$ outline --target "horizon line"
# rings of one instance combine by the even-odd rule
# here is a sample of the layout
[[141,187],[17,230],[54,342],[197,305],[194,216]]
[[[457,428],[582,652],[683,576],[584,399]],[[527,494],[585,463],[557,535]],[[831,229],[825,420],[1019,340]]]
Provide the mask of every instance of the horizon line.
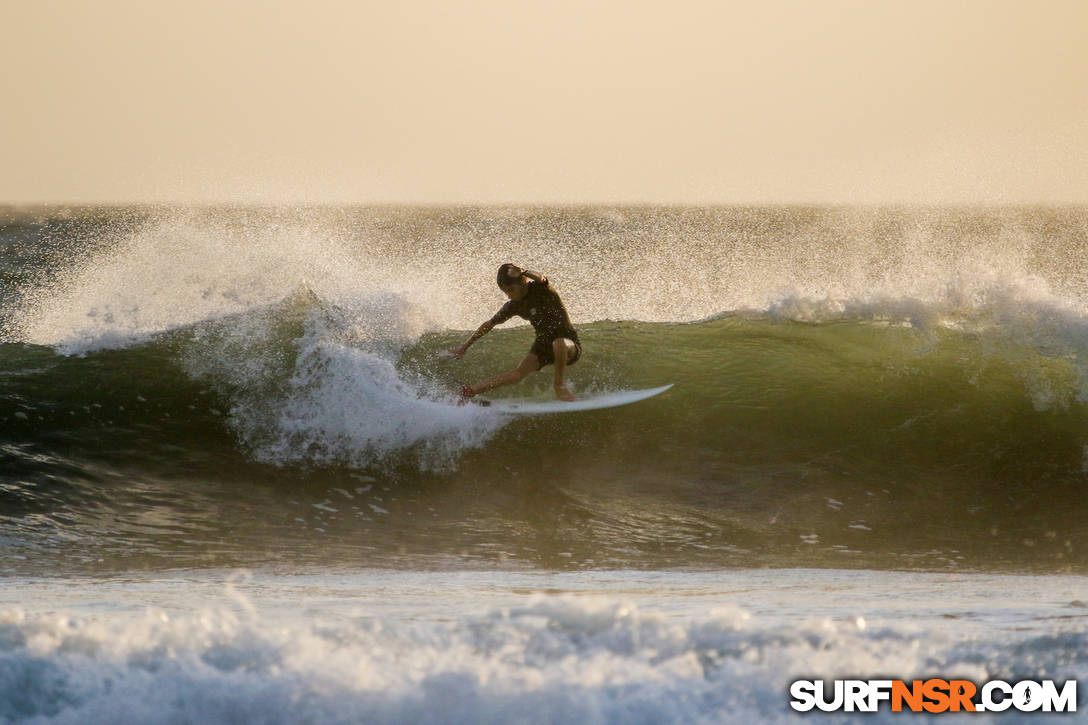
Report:
[[1080,201],[1062,200],[968,200],[854,201],[832,200],[734,200],[730,201],[632,200],[588,200],[582,201],[542,200],[469,201],[335,200],[328,201],[284,198],[271,200],[250,199],[138,200],[0,200],[0,208],[87,207],[168,207],[173,208],[196,207],[210,208],[221,207],[309,207],[502,208],[534,207],[557,208],[641,207],[646,208],[719,208],[784,207],[895,208],[943,207],[978,208],[1039,207],[1088,207],[1088,199]]

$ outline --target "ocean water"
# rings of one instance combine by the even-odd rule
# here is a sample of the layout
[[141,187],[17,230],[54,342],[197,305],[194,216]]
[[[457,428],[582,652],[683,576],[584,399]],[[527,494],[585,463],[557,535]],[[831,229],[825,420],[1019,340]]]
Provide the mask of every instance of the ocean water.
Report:
[[[229,207],[0,208],[0,722],[741,722],[792,719],[787,682],[800,676],[1080,678],[1085,672],[1088,583],[1088,208]],[[629,407],[571,415],[511,418],[483,407],[453,405],[457,385],[515,365],[532,343],[528,327],[508,324],[479,341],[461,361],[440,358],[502,305],[493,270],[507,260],[545,272],[560,292],[582,337],[584,355],[569,372],[576,395],[676,384],[661,396]],[[494,396],[548,399],[548,371]]]

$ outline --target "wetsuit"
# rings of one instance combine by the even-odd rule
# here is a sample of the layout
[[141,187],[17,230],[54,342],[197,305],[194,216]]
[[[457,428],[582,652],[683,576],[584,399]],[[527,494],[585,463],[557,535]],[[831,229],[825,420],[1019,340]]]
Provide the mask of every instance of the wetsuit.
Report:
[[494,325],[501,324],[516,315],[531,322],[536,334],[536,338],[529,352],[538,357],[540,369],[554,362],[553,341],[558,338],[566,338],[572,340],[575,345],[574,357],[567,364],[572,364],[580,358],[581,348],[577,333],[571,323],[567,312],[557,292],[550,286],[546,277],[542,277],[540,281],[529,281],[526,295],[519,300],[509,300],[489,321]]

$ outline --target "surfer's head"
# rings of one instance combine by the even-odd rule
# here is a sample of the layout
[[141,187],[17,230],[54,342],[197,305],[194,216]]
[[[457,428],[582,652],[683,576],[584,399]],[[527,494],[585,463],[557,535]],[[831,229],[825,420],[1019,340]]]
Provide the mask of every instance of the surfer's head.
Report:
[[523,269],[511,263],[505,263],[499,267],[497,274],[496,280],[499,287],[503,287],[522,284]]
[[510,263],[507,263],[500,266],[498,270],[496,280],[498,285],[503,292],[513,299],[518,299],[523,296],[527,281],[522,268]]

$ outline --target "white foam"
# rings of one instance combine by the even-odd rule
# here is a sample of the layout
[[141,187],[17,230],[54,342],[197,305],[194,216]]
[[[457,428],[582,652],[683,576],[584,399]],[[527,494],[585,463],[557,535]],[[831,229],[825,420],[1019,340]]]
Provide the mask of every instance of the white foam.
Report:
[[311,299],[303,302],[302,334],[288,345],[279,326],[285,313],[280,309],[269,315],[253,315],[221,325],[191,339],[184,352],[185,367],[191,375],[207,379],[232,400],[228,423],[256,459],[272,463],[307,462],[380,465],[395,457],[409,456],[423,469],[448,469],[466,448],[482,445],[503,423],[499,416],[472,406],[456,407],[451,392],[434,379],[432,371],[397,370],[396,363],[403,349],[428,326],[418,307],[395,295],[382,294],[327,305]]
[[[568,577],[569,585],[606,591],[606,595],[501,595],[502,606],[489,605],[486,592],[500,590],[502,575],[378,574],[359,578],[237,579],[199,609],[187,609],[207,591],[197,582],[87,584],[63,597],[77,606],[81,595],[94,605],[92,614],[45,613],[9,610],[0,622],[0,719],[13,722],[86,723],[252,722],[629,723],[805,721],[788,710],[788,682],[800,677],[929,677],[938,672],[980,681],[995,676],[1074,678],[1087,640],[1085,630],[1034,616],[1060,611],[1066,587],[1084,585],[1047,579],[985,578],[827,572],[727,573],[718,576],[634,572]],[[112,596],[158,600],[160,606],[139,611],[102,606]],[[656,591],[647,609],[608,591],[612,587],[629,592]],[[430,607],[432,614],[395,613],[385,599],[405,607],[405,598]],[[734,602],[739,596],[781,611],[755,614]],[[359,603],[328,604],[355,586]],[[992,586],[1011,592],[998,614]],[[263,611],[261,600],[283,596],[285,605]],[[68,591],[59,584],[29,586],[31,592]],[[871,719],[897,723],[902,715],[885,711]],[[919,622],[889,620],[889,612],[899,617],[927,616]],[[822,585],[798,590],[797,576]],[[659,608],[681,606],[683,617]]]

